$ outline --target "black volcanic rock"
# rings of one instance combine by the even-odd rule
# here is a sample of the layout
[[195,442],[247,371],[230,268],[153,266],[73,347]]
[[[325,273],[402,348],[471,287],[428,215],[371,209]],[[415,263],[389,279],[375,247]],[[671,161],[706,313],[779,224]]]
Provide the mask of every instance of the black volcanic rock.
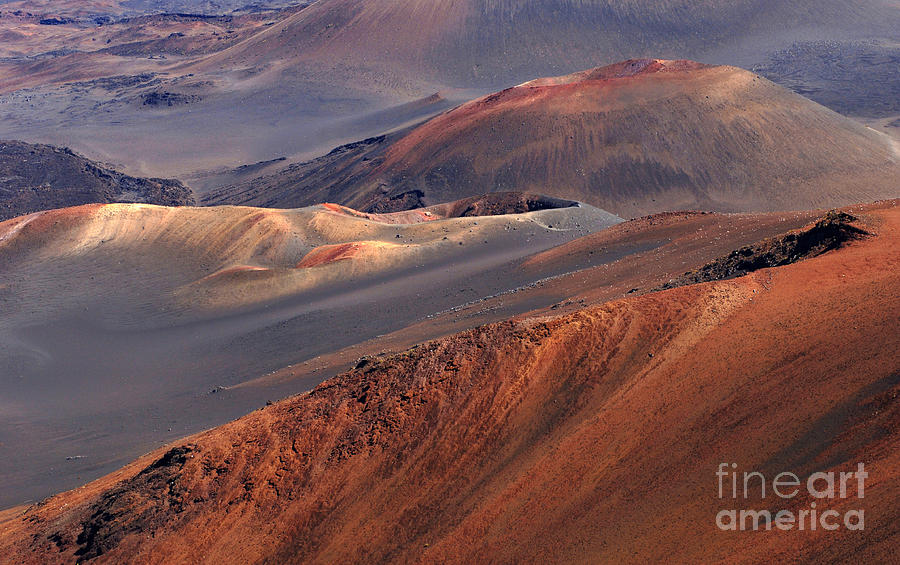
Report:
[[170,92],[154,92],[145,93],[141,97],[142,105],[149,106],[172,106],[188,104],[200,101],[201,97],[197,95],[186,94]]
[[817,256],[841,247],[849,241],[872,235],[854,224],[859,219],[847,213],[832,210],[810,227],[794,231],[734,250],[726,256],[720,257],[696,270],[688,272],[661,285],[653,290],[664,290],[697,283],[728,279],[745,275],[760,269],[782,266]]
[[137,178],[106,168],[79,155],[66,148],[12,141],[0,141],[0,221],[21,215],[43,210],[93,203],[130,202],[176,206],[194,204],[194,198],[190,189],[177,180],[154,178]]

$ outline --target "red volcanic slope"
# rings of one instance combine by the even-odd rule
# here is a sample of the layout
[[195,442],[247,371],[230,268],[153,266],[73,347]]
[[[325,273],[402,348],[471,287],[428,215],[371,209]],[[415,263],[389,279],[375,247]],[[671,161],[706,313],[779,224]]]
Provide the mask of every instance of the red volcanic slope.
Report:
[[491,187],[495,190],[531,191],[586,202],[625,217],[676,209],[747,211],[818,208],[897,196],[900,174],[897,150],[888,138],[745,70],[690,62],[647,59],[629,61],[558,78],[540,79],[475,100],[430,120],[387,148],[384,162],[370,176],[363,195],[350,196],[351,206],[384,209],[386,200],[410,191],[421,191],[424,204],[461,198]]
[[[312,390],[145,457],[122,470],[78,490],[62,494],[2,522],[0,552],[20,563],[98,557],[97,562],[474,562],[489,556],[505,562],[754,562],[773,560],[888,562],[900,545],[900,356],[900,244],[900,211],[893,202],[863,211],[861,226],[875,235],[812,259],[726,281],[693,285],[616,301],[561,317],[489,325],[367,363]],[[861,461],[870,475],[861,501],[852,482],[846,499],[818,499],[818,511],[865,509],[865,531],[720,532],[715,525],[716,512],[734,503],[717,499],[715,471],[720,462],[738,462],[740,471],[795,472],[805,479],[814,471],[854,470]],[[748,498],[745,508],[808,510],[813,500],[804,494],[789,500]]]
[[361,247],[365,243],[359,242],[337,244],[321,246],[315,249],[308,254],[297,264],[297,268],[304,268],[318,266],[328,264],[345,259],[349,259],[356,255]]
[[370,212],[393,212],[471,197],[488,191],[535,193],[588,203],[626,218],[674,210],[695,209],[726,212],[818,209],[900,196],[900,153],[890,138],[745,70],[681,60],[637,59],[563,76],[534,80],[469,102],[444,113],[405,133],[367,141],[364,151],[348,152],[219,190],[207,198],[207,202],[287,207],[327,200]]
[[602,67],[581,71],[558,77],[541,78],[526,82],[523,86],[537,87],[542,86],[556,86],[572,84],[588,81],[604,81],[634,77],[645,74],[679,72],[691,71],[712,68],[712,65],[686,60],[674,60],[670,61],[655,59],[632,59]]

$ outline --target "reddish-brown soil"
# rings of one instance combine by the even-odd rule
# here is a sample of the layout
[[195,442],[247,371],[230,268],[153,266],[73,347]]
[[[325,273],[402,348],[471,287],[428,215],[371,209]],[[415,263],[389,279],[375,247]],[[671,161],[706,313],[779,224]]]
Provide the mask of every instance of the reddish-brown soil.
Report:
[[297,265],[297,268],[302,268],[313,267],[332,263],[344,259],[349,259],[358,254],[360,247],[365,244],[362,242],[352,242],[318,247],[309,252]]
[[[367,362],[313,390],[148,455],[120,471],[80,489],[50,499],[1,524],[0,550],[7,559],[23,563],[96,558],[98,562],[475,562],[485,558],[521,562],[627,562],[890,561],[900,542],[900,357],[900,253],[900,210],[893,201],[861,211],[859,226],[874,234],[814,258],[735,279],[691,285],[619,300],[559,317],[493,324],[423,345],[402,354]],[[864,499],[818,499],[818,510],[864,508],[865,531],[720,532],[715,526],[715,513],[733,503],[717,499],[715,470],[720,462],[737,462],[740,470],[792,471],[804,478],[814,471],[853,470],[863,461],[869,474]],[[807,509],[812,501],[803,496],[790,500],[749,500],[747,508]]]

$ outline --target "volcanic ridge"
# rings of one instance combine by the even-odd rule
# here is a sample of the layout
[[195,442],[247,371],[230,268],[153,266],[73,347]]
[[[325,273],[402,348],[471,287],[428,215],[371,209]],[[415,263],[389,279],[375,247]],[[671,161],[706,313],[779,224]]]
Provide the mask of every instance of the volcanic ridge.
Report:
[[[870,235],[812,258],[742,276],[623,298],[561,316],[526,318],[482,326],[393,355],[373,359],[305,393],[273,404],[226,425],[185,439],[144,456],[116,473],[6,517],[0,535],[0,551],[18,562],[88,558],[101,562],[223,561],[471,562],[487,554],[504,561],[727,561],[754,562],[772,558],[889,560],[900,537],[900,510],[894,502],[900,491],[900,374],[897,363],[900,214],[896,201],[852,209],[857,220],[830,213],[823,222],[851,223]],[[738,531],[723,535],[714,522],[722,502],[715,497],[714,469],[722,459],[769,472],[790,469],[805,478],[814,471],[843,470],[863,460],[873,479],[865,487],[866,530],[828,532]],[[854,490],[849,499],[799,497],[771,502],[756,496],[745,503],[796,512],[817,502],[819,512],[859,504]]]

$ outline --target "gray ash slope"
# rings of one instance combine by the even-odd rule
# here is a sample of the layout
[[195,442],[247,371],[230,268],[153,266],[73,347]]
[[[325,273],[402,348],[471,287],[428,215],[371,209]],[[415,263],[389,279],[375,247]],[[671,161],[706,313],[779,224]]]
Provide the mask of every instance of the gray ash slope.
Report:
[[789,48],[773,53],[766,62],[754,66],[753,70],[773,81],[836,111],[845,115],[877,118],[892,116],[900,112],[900,44],[874,41],[812,41],[796,43]]

